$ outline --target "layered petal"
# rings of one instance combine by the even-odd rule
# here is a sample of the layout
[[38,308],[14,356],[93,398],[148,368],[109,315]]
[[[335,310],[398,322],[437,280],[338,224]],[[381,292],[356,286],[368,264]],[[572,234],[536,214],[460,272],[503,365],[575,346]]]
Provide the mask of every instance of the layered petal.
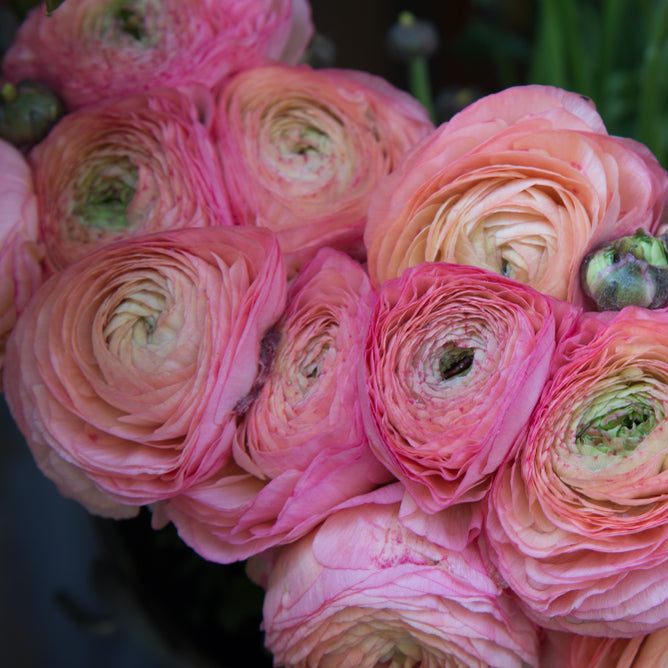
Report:
[[43,246],[39,239],[37,204],[30,167],[21,153],[7,142],[0,140],[0,376],[1,380],[6,341],[20,313],[26,306],[30,298],[45,278]]
[[577,95],[549,87],[529,86],[508,89],[474,103],[425,139],[373,193],[365,235],[370,274],[375,285],[400,275],[403,269],[423,261],[441,261],[478,266],[513,278],[552,296],[584,304],[577,270],[590,247],[643,228],[651,232],[658,223],[668,187],[668,176],[647,148],[631,140],[608,136],[596,112]]
[[569,644],[569,648],[567,668],[578,668],[583,665],[592,668],[653,668],[663,665],[668,657],[668,629],[664,628],[647,635],[633,638],[600,638],[588,636],[573,636]]
[[405,153],[433,128],[425,109],[406,93],[395,88],[382,79],[363,72],[332,69],[313,70],[306,66],[292,67],[276,64],[244,71],[229,81],[220,92],[214,129],[235,214],[242,224],[267,226],[278,235],[291,267],[296,269],[313,256],[318,248],[328,245],[359,255],[362,251],[362,236],[370,193],[380,178],[391,172]]
[[237,429],[233,440],[233,461],[211,478],[161,505],[159,513],[174,522],[182,538],[207,559],[224,562],[245,558],[271,547],[296,540],[327,516],[336,506],[389,480],[390,475],[371,453],[362,422],[357,376],[362,357],[362,347],[376,295],[362,266],[341,252],[326,247],[304,266],[290,288],[286,310],[276,327],[265,337],[258,376],[248,395],[237,404]]
[[486,570],[475,543],[459,549],[449,544],[450,535],[442,528],[450,522],[449,514],[422,517],[421,531],[416,532],[402,521],[401,488],[397,484],[339,510],[308,536],[282,550],[269,578],[263,613],[266,645],[273,652],[276,664],[291,668],[305,666],[337,666],[371,668],[381,665],[416,666],[538,666],[538,647],[536,631],[504,591],[498,588]]
[[511,446],[529,417],[546,381],[556,343],[557,326],[573,310],[519,283],[484,270],[443,263],[422,263],[383,285],[372,319],[365,347],[363,413],[372,449],[382,462],[403,482],[422,510],[433,513],[453,504],[480,500],[484,496],[499,465],[511,455]]
[[557,347],[553,376],[545,388],[526,431],[520,435],[516,460],[506,463],[498,473],[489,498],[486,532],[491,560],[532,617],[549,628],[590,635],[631,637],[663,628],[668,610],[668,484],[666,434],[668,430],[668,312],[628,307],[619,312],[590,315]]
[[177,494],[216,471],[230,456],[235,404],[251,389],[258,363],[261,338],[283,312],[286,289],[284,267],[276,240],[268,231],[209,227],[145,236],[104,247],[51,277],[41,287],[19,319],[9,341],[5,386],[8,405],[42,471],[57,484],[62,494],[79,501],[93,512],[114,516],[129,514],[133,508]]
[[156,86],[188,86],[200,83],[210,88],[239,69],[256,65],[268,58],[294,63],[299,60],[313,33],[309,3],[305,0],[197,0],[184,3],[172,0],[69,0],[49,16],[42,5],[34,9],[22,24],[3,61],[3,76],[13,82],[28,77],[43,82],[60,94],[72,110],[104,99],[150,89]]
[[103,245],[126,237],[179,228],[230,225],[232,221],[219,163],[206,127],[200,120],[200,112],[210,114],[212,100],[206,91],[201,90],[194,96],[183,94],[173,89],[162,88],[93,106],[66,116],[30,154],[39,206],[40,227],[51,267],[57,271]]

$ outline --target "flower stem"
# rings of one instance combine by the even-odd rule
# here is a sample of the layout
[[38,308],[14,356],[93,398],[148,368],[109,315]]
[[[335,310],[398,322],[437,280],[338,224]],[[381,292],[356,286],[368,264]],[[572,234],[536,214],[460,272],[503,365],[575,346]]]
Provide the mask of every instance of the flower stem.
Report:
[[431,89],[431,85],[427,58],[423,56],[417,56],[412,58],[408,62],[408,74],[409,88],[414,97],[428,110],[431,118],[435,121],[435,112]]
[[648,35],[640,77],[639,113],[638,120],[637,138],[642,142],[648,145],[655,153],[660,162],[664,165],[666,157],[661,135],[662,115],[659,106],[659,102],[662,98],[663,73],[661,69],[661,58],[668,30],[668,0],[660,0],[651,14],[651,23],[648,27]]

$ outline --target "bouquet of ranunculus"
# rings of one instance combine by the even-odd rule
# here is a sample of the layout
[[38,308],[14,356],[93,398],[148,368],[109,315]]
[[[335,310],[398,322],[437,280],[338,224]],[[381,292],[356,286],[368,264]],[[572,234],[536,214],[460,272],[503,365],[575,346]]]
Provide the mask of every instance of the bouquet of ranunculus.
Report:
[[3,77],[13,105],[26,76],[53,88],[70,110],[30,147],[0,141],[1,269],[0,359],[4,397],[37,465],[64,495],[101,517],[126,521],[143,511],[157,532],[171,524],[187,547],[219,566],[245,560],[250,578],[266,589],[263,629],[275,666],[369,667],[663,665],[668,661],[668,245],[666,214],[668,174],[645,145],[609,133],[592,103],[576,93],[545,85],[517,86],[479,99],[436,127],[419,101],[376,75],[299,62],[313,31],[306,0],[174,3],[66,1],[49,19],[39,7],[26,18],[3,62]]

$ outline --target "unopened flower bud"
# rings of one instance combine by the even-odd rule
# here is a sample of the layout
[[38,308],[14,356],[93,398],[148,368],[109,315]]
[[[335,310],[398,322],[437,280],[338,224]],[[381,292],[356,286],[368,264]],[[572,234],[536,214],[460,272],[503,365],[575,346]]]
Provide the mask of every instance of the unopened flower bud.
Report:
[[665,239],[650,236],[641,230],[634,235],[618,239],[588,254],[582,264],[581,271],[583,286],[586,294],[594,300],[599,311],[620,310],[626,306],[633,305],[653,309],[668,307],[668,256]]
[[25,152],[44,138],[51,128],[65,113],[64,105],[58,96],[50,89],[39,82],[24,80],[17,84],[5,83],[0,90],[0,137],[14,145]]
[[439,44],[438,34],[434,26],[431,22],[416,18],[412,13],[405,11],[400,14],[397,21],[390,29],[387,35],[386,42],[387,49],[392,57],[405,62],[417,57],[431,57],[437,49]]

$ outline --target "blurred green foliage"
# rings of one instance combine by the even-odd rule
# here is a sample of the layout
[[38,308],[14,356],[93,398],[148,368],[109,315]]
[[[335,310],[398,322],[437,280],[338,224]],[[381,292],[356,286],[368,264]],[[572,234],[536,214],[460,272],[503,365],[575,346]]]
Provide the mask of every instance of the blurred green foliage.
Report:
[[551,84],[587,95],[594,101],[611,134],[634,137],[648,146],[664,166],[668,166],[668,78],[664,75],[668,70],[668,0],[538,0],[539,11],[534,32],[527,82]]

